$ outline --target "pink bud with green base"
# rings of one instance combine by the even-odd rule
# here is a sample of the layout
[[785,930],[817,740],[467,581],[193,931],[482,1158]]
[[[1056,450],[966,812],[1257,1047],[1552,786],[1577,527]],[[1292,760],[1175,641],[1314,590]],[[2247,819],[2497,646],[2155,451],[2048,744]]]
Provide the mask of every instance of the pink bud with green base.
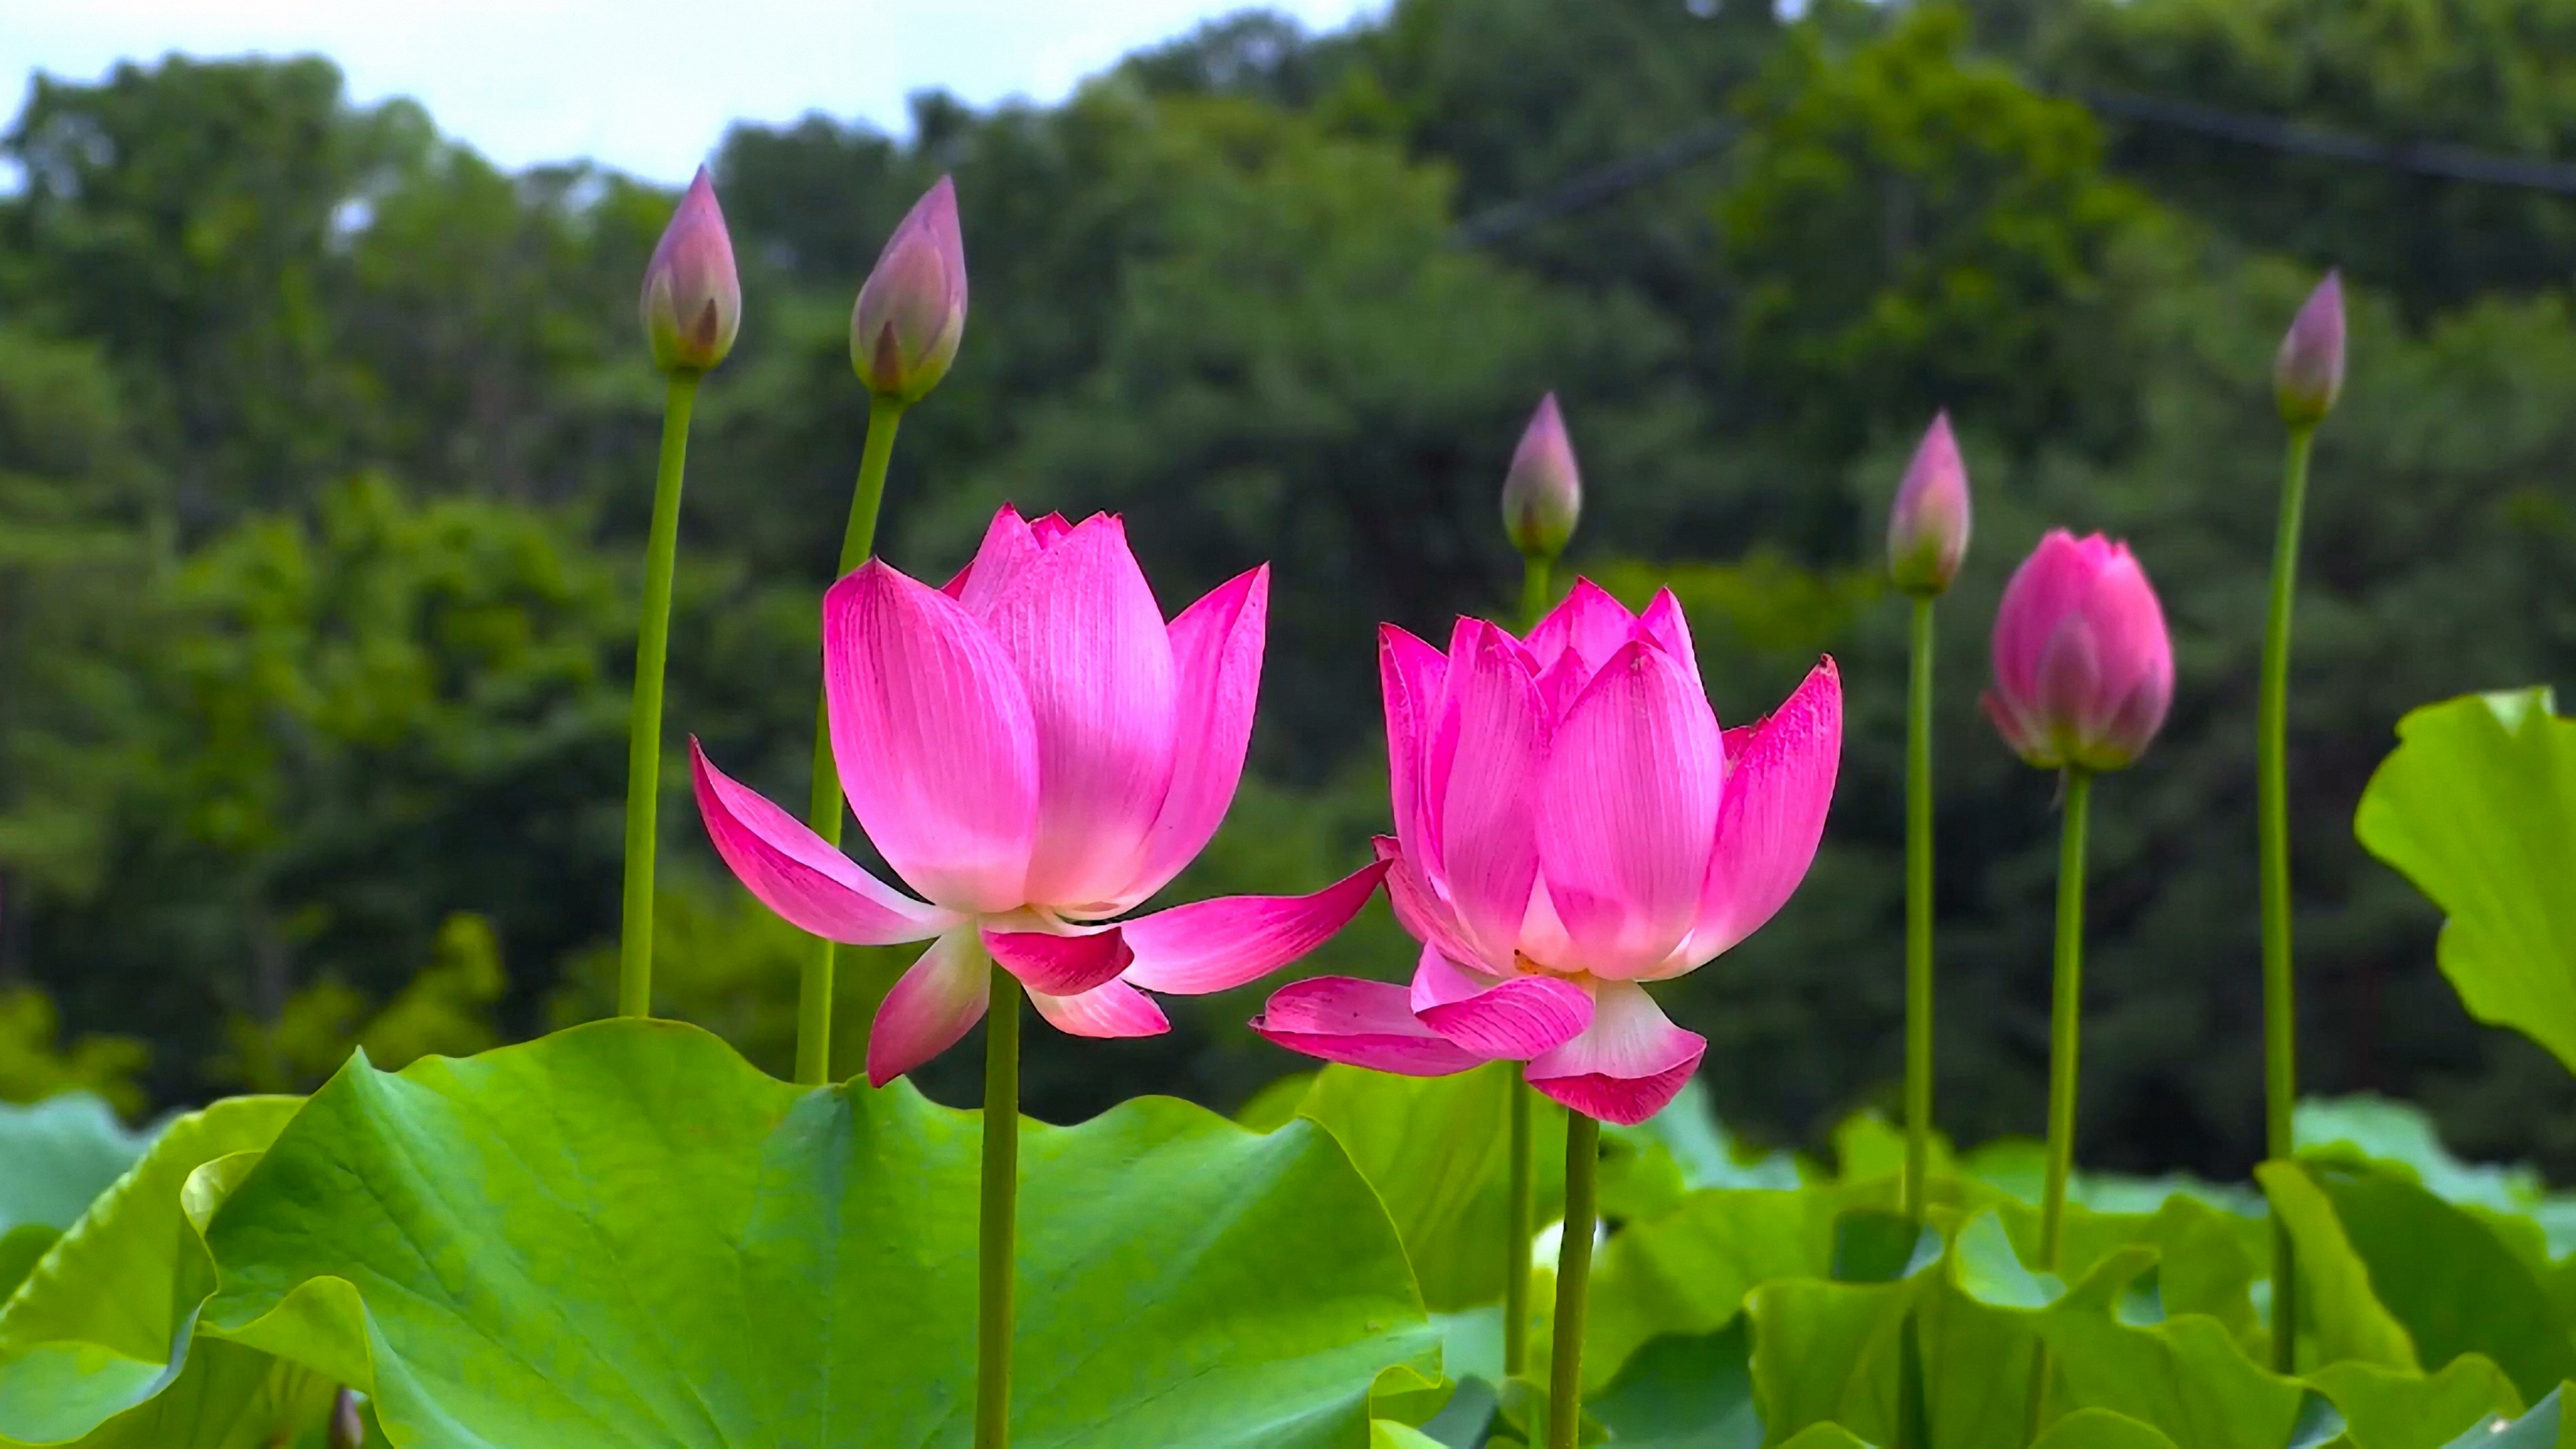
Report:
[[1971,533],[1971,510],[1967,472],[1945,411],[1934,418],[1906,469],[1890,513],[1887,542],[1891,577],[1901,591],[1919,598],[1944,593],[1958,574]]
[[1517,550],[1532,560],[1553,560],[1563,552],[1579,519],[1582,491],[1580,472],[1554,393],[1543,397],[1526,427],[1507,472],[1501,502],[1506,531]]
[[851,355],[858,375],[878,397],[909,404],[927,393],[946,375],[960,345],[967,306],[967,276],[952,180],[943,176],[915,205],[890,236],[856,300],[852,316]]
[[2283,421],[2294,429],[2313,428],[2329,414],[2339,398],[2345,377],[2346,322],[2339,271],[2330,270],[2304,303],[2284,337],[2276,358],[2274,374],[2277,401]]
[[736,338],[741,314],[741,294],[732,246],[708,171],[700,167],[650,258],[639,298],[639,314],[658,366],[667,373],[703,373],[725,360]]
[[2144,751],[2164,722],[2174,689],[2171,645],[2158,597],[2126,545],[2094,534],[2079,540],[2063,529],[2048,533],[2008,583],[1992,634],[1994,685],[1982,702],[2001,735],[2027,762],[2043,768],[2100,771],[2125,767]]

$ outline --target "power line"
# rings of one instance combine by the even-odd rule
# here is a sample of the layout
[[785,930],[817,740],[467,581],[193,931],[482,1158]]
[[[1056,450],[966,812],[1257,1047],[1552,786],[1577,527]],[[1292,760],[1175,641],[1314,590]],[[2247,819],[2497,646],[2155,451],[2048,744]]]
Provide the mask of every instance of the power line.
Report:
[[[2189,132],[2247,146],[2443,179],[2576,196],[2576,164],[2498,154],[2434,142],[2389,142],[2315,126],[2193,103],[2089,89],[2061,93],[2098,115],[2127,122]],[[1738,122],[1720,121],[1677,134],[1647,150],[1572,177],[1532,195],[1482,210],[1458,224],[1452,238],[1465,247],[1490,245],[1522,231],[1608,203],[1719,154],[1742,132]]]

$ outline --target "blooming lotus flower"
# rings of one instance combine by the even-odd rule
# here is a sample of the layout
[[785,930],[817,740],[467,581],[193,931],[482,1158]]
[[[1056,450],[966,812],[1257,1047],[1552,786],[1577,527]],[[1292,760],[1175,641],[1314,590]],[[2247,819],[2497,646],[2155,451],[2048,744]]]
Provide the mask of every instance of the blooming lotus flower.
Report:
[[1819,842],[1838,764],[1842,702],[1834,663],[1823,660],[1778,712],[1757,724],[1722,733],[1700,682],[1691,639],[1669,590],[1638,617],[1584,579],[1523,641],[1486,621],[1460,620],[1447,655],[1393,625],[1382,627],[1380,653],[1396,836],[1378,841],[1394,909],[1423,948],[1411,987],[1343,978],[1298,981],[1274,994],[1254,1029],[1280,1045],[1329,1060],[1411,1075],[1447,1075],[1498,1058],[1525,1062],[1528,1081],[1551,1098],[1601,1120],[1632,1125],[1662,1108],[1698,1066],[1707,1042],[1670,1022],[1639,983],[1684,975],[1747,937],[1775,914],[1807,871]]
[[2007,584],[1992,634],[1994,688],[1983,696],[1984,707],[2004,739],[2029,763],[2044,768],[2115,769],[2126,765],[2147,747],[2164,720],[2174,687],[2171,647],[2157,595],[2126,546],[2097,534],[2078,540],[2063,529],[2050,531]]
[[1909,463],[1892,506],[1887,535],[1890,573],[1900,590],[1916,596],[1938,595],[1949,587],[1960,569],[1971,531],[1971,511],[1967,472],[1945,411],[1935,417]]
[[639,299],[639,314],[658,365],[667,372],[705,372],[725,359],[737,335],[741,311],[741,294],[730,238],[706,167],[700,166],[649,260]]
[[1003,507],[971,564],[943,588],[931,588],[874,559],[826,593],[823,622],[826,705],[836,767],[856,820],[918,900],[878,880],[779,807],[719,772],[692,742],[696,797],[717,851],[755,896],[800,930],[850,945],[934,942],[881,1004],[868,1045],[867,1076],[880,1086],[952,1045],[985,1013],[993,961],[1021,980],[1044,1019],[1075,1036],[1157,1035],[1169,1024],[1144,989],[1196,995],[1241,985],[1314,949],[1362,907],[1387,867],[1378,862],[1311,896],[1211,899],[1108,925],[1168,883],[1211,839],[1238,785],[1253,718],[1266,624],[1267,565],[1231,580],[1166,624],[1115,516],[1029,521]]
[[2346,323],[2339,272],[2331,269],[2303,304],[2283,338],[2275,360],[2276,399],[2284,422],[2295,428],[2314,427],[2330,413],[2342,390],[2346,365]]
[[1580,471],[1554,393],[1544,395],[1528,424],[1511,460],[1500,497],[1506,532],[1517,550],[1528,558],[1553,559],[1562,553],[1578,521],[1581,502]]
[[856,372],[872,392],[908,403],[920,399],[944,377],[960,345],[967,306],[967,277],[953,183],[944,175],[912,208],[890,236],[854,303],[851,328],[851,355]]

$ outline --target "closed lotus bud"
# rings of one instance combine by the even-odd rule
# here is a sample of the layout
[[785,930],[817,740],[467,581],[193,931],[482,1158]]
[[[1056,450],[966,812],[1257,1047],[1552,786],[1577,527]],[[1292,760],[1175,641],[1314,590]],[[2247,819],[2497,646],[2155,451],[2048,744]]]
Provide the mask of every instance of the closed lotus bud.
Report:
[[736,339],[741,313],[741,292],[729,235],[707,170],[701,166],[653,252],[642,287],[638,309],[658,366],[670,373],[703,373],[723,361]]
[[364,1421],[360,1409],[358,1396],[350,1389],[342,1388],[337,1393],[328,1426],[327,1443],[330,1449],[360,1449],[365,1441]]
[[1890,573],[1898,588],[1911,595],[1928,596],[1945,592],[1958,574],[1971,533],[1971,510],[1967,473],[1946,412],[1937,415],[1922,439],[1904,475],[1891,510],[1887,539]]
[[928,392],[943,378],[959,348],[967,307],[967,277],[952,181],[943,176],[915,205],[890,236],[855,302],[850,343],[855,370],[873,393],[910,403]]
[[2339,272],[2330,270],[2304,303],[2284,337],[2275,364],[2276,396],[2283,421],[2293,428],[2313,428],[2333,409],[2343,386],[2346,358],[2346,323]]
[[1578,521],[1581,501],[1580,472],[1553,392],[1539,403],[1513,455],[1502,490],[1502,513],[1508,537],[1525,558],[1552,560],[1563,552]]
[[2014,574],[2003,596],[1993,633],[1994,686],[1982,702],[2001,735],[2028,763],[2044,768],[2114,769],[2127,765],[2145,749],[2165,719],[2174,686],[2171,647],[2159,601],[2143,571],[2124,545],[2093,534],[2079,541],[2064,530],[2052,530]]

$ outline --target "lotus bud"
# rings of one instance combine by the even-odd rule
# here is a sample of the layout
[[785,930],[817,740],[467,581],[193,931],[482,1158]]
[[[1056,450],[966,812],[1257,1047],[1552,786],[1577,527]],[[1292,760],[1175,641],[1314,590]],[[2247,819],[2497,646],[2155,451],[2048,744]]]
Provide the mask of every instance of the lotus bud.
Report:
[[702,373],[718,365],[730,351],[739,329],[741,294],[731,243],[707,169],[701,166],[651,255],[641,292],[639,312],[657,364],[667,373]]
[[1957,576],[1971,532],[1971,508],[1967,473],[1945,411],[1934,418],[1907,467],[1891,509],[1887,538],[1890,573],[1899,589],[1913,596],[1933,596],[1945,591]]
[[2346,356],[2346,323],[2339,272],[2331,269],[2304,303],[2284,337],[2275,364],[2276,395],[2282,420],[2294,429],[2313,428],[2331,412],[2343,386]]
[[967,310],[967,277],[952,181],[943,176],[916,204],[892,233],[859,293],[852,313],[851,358],[859,376],[875,394],[910,404],[931,390],[944,376],[958,350]]
[[1544,396],[1526,427],[1509,466],[1500,499],[1507,536],[1525,557],[1550,561],[1563,552],[1578,521],[1581,501],[1581,475],[1553,392]]
[[2106,770],[2124,767],[2144,751],[2164,721],[2172,696],[2173,664],[2169,637],[2156,593],[2125,545],[2094,535],[2078,540],[2062,529],[2051,531],[2008,582],[1993,631],[1994,686],[1982,702],[2002,737],[2028,762],[2041,768]]
[[358,1397],[354,1391],[344,1387],[338,1390],[328,1424],[326,1440],[329,1449],[361,1449],[365,1441],[365,1430]]

